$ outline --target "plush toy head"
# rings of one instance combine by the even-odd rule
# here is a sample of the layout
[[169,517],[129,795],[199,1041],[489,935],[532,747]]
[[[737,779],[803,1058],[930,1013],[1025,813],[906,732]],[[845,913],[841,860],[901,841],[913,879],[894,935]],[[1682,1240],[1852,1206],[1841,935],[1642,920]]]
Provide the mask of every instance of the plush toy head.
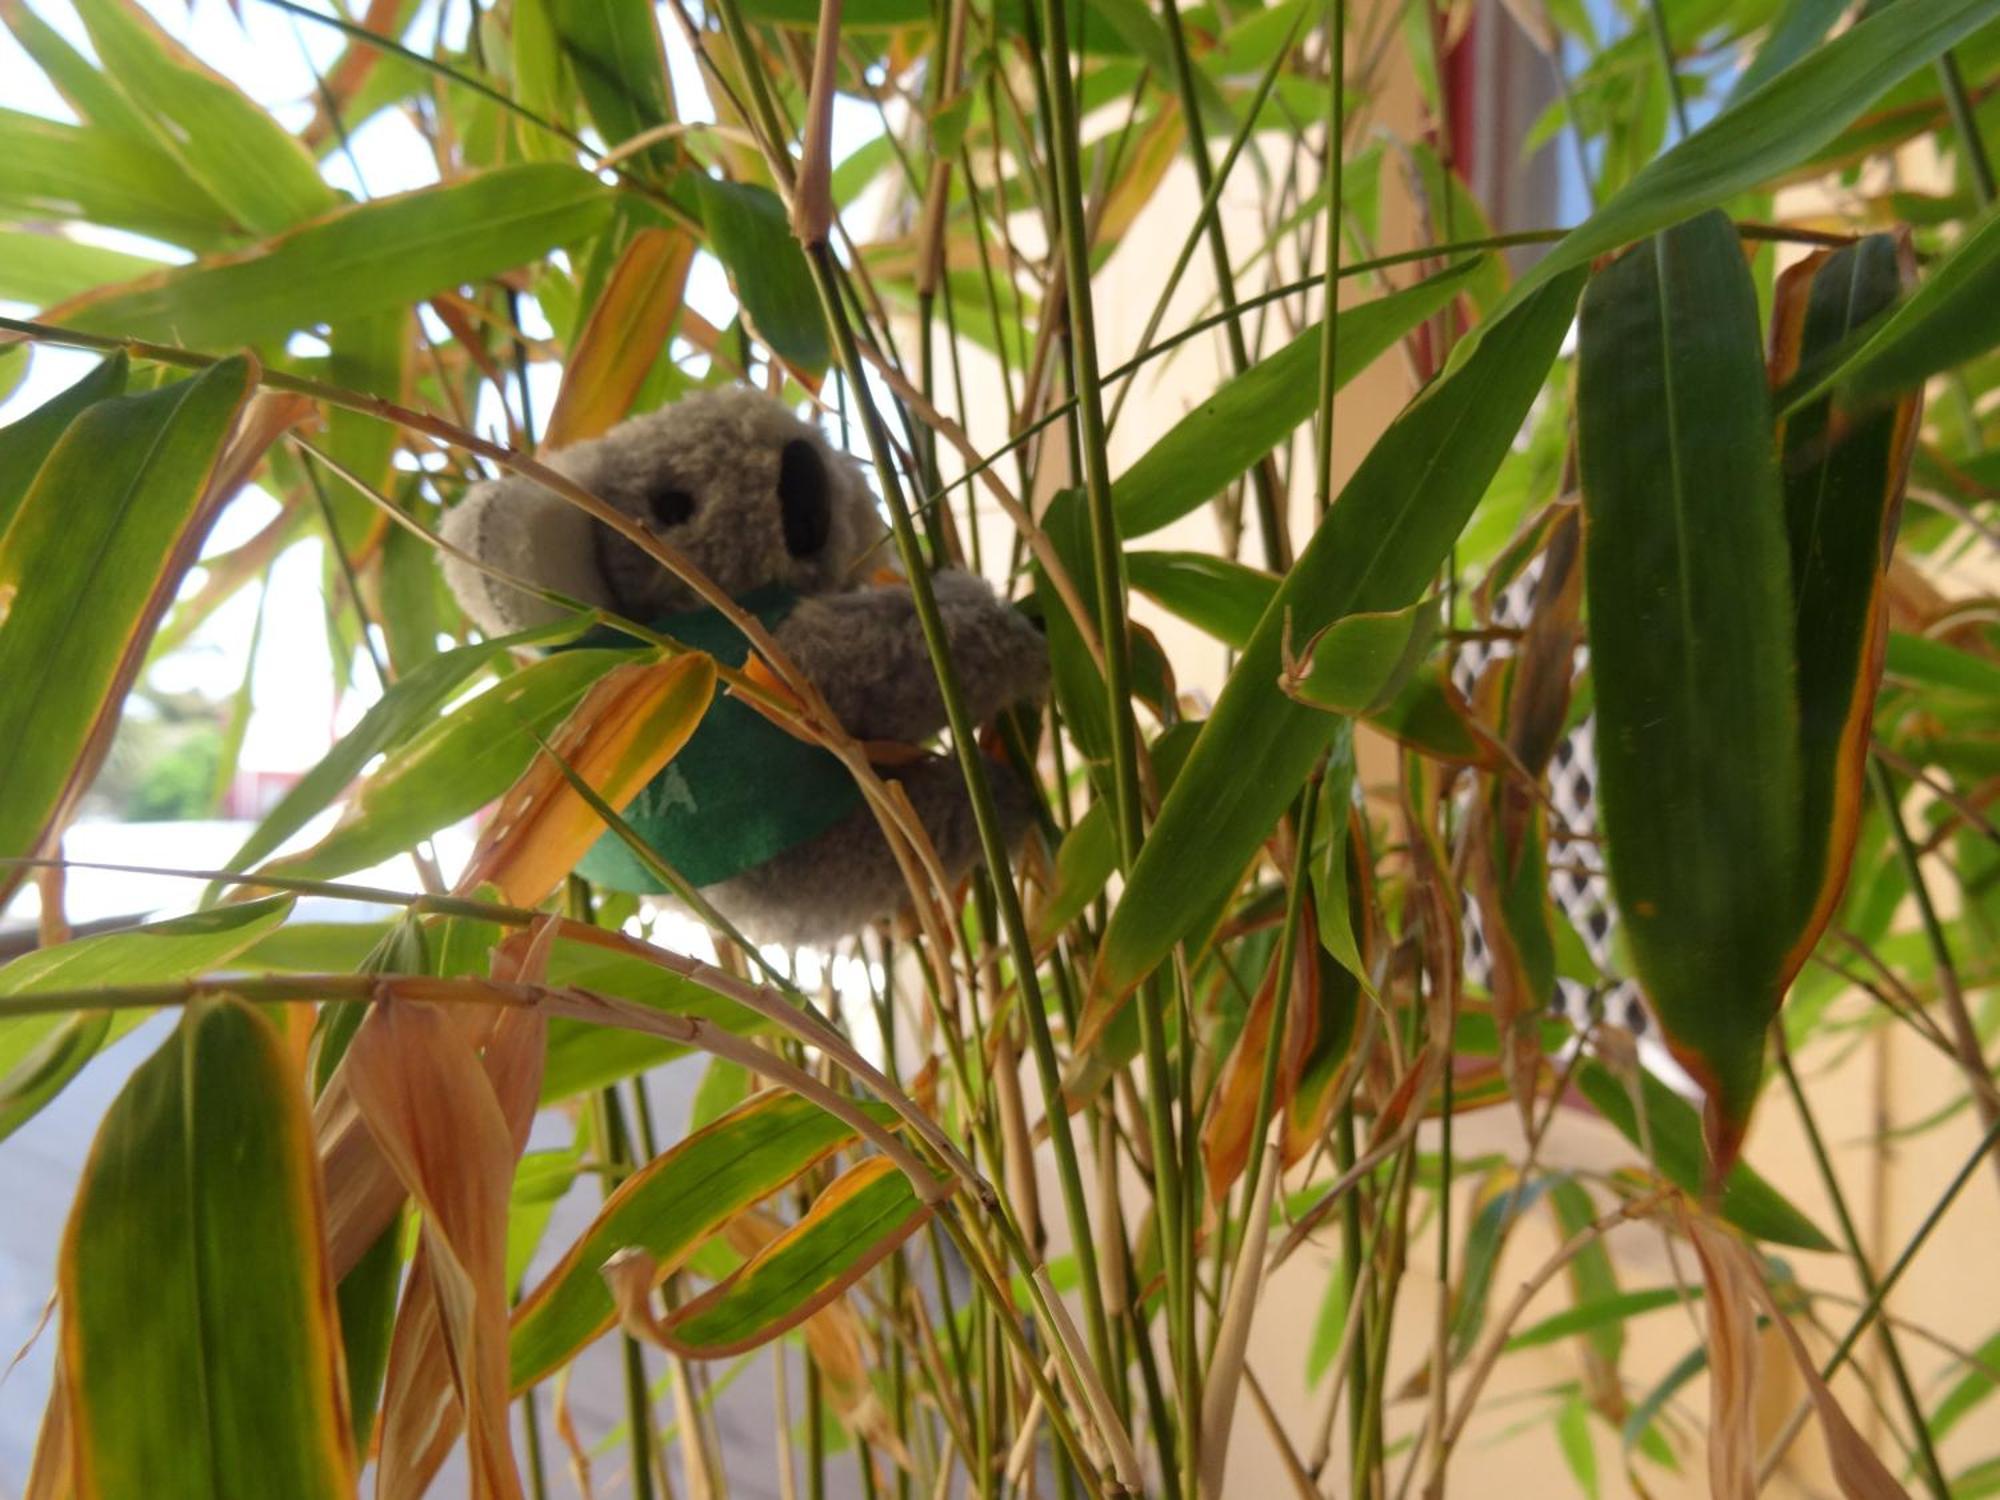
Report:
[[[728,594],[739,597],[773,584],[803,596],[853,587],[873,566],[885,530],[858,464],[773,399],[741,387],[699,393],[552,456],[551,466],[671,541]],[[446,518],[445,535],[455,546],[504,570],[643,622],[701,606],[697,596],[642,549],[524,477],[514,476],[477,486]],[[448,581],[479,624],[490,633],[519,629],[561,618],[561,609],[448,557]]]

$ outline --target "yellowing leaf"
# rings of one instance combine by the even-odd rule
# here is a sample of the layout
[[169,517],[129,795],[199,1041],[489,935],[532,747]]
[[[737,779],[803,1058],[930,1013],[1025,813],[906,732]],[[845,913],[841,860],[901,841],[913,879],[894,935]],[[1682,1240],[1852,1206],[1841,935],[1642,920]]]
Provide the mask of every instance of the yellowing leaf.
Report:
[[485,829],[459,886],[465,892],[490,884],[499,889],[502,900],[527,907],[538,903],[562,880],[603,832],[603,824],[563,774],[567,765],[613,807],[624,807],[666,766],[696,729],[711,700],[717,673],[711,657],[689,654],[650,664],[634,664],[614,669],[589,690],[544,750],[502,800]]
[[[309,1149],[303,1093],[276,1030],[249,1006],[230,998],[193,1003],[163,1046],[137,1070],[113,1103],[93,1146],[63,1242],[58,1271],[63,1382],[49,1423],[51,1440],[67,1425],[76,1500],[143,1495],[168,1500],[212,1500],[218,1496],[279,1496],[331,1500],[354,1495],[354,1470],[336,1337],[333,1282],[324,1255],[320,1192]],[[43,1476],[61,1468],[50,1453]]]
[[919,1200],[910,1179],[885,1156],[873,1156],[851,1168],[818,1196],[808,1213],[731,1276],[663,1319],[654,1314],[647,1293],[655,1273],[650,1257],[641,1252],[624,1252],[605,1267],[626,1329],[688,1358],[712,1359],[739,1353],[773,1340],[827,1306],[924,1223],[933,1206]]
[[452,1444],[459,1412],[466,1423],[474,1500],[516,1500],[521,1491],[512,1456],[508,1413],[506,1235],[512,1175],[538,1092],[544,1021],[535,1010],[451,1010],[394,998],[377,1005],[358,1029],[339,1071],[384,1160],[421,1213],[421,1237],[392,1342],[383,1411],[378,1494],[386,1499],[421,1496]]
[[542,441],[551,450],[600,435],[626,415],[638,390],[657,360],[679,314],[696,243],[680,229],[640,229],[625,250],[570,351],[558,397]]

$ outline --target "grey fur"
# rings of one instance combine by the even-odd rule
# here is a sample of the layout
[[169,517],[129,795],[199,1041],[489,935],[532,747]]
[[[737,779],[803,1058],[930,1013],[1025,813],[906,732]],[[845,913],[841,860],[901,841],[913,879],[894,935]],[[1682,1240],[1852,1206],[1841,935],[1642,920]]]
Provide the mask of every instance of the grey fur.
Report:
[[[552,467],[671,540],[727,592],[738,597],[775,583],[804,596],[776,632],[780,643],[856,738],[922,742],[946,727],[941,697],[908,588],[855,587],[880,562],[885,531],[859,465],[775,401],[743,387],[695,395],[551,457]],[[516,477],[478,486],[446,520],[446,538],[485,563],[643,621],[700,606],[699,598],[635,545],[529,481]],[[755,940],[792,943],[829,941],[903,907],[907,889],[872,814],[864,806],[816,838],[703,894]],[[975,721],[1041,694],[1048,676],[1041,634],[975,575],[947,569],[932,578],[958,678]],[[978,863],[980,851],[966,791],[953,760],[934,757],[898,775],[954,882]],[[448,559],[446,578],[468,614],[490,633],[523,628],[559,614],[543,601]],[[789,547],[778,478],[788,444],[807,444],[827,501],[811,548]],[[1016,843],[1031,821],[1032,794],[1008,768],[992,764],[988,771],[1007,841]],[[653,499],[669,488],[692,509],[673,525],[658,526]]]
[[[907,887],[872,812],[863,806],[823,833],[745,874],[707,888],[703,895],[744,932],[759,941],[788,944],[824,944],[907,906]],[[933,756],[897,775],[949,876],[955,883],[981,861],[978,834],[959,768],[953,759]],[[987,772],[1008,846],[1016,848],[1031,823],[1033,796],[1008,766],[987,762]]]

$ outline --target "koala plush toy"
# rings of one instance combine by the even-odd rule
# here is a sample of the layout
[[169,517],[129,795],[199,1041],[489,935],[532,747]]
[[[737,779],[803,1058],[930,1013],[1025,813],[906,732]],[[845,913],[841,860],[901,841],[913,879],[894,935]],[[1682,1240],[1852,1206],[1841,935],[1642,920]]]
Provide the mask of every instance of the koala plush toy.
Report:
[[[552,455],[551,466],[670,541],[769,630],[857,740],[922,744],[945,727],[944,708],[907,585],[869,586],[885,530],[858,464],[775,401],[743,387],[700,393]],[[826,751],[793,736],[732,695],[718,694],[696,735],[622,816],[707,900],[755,941],[822,944],[903,908],[908,896],[899,868],[850,774]],[[516,476],[478,485],[445,517],[444,534],[453,547],[493,569],[614,611],[739,667],[749,654],[743,634],[637,546],[533,482]],[[968,709],[978,722],[1042,692],[1048,671],[1039,631],[972,573],[946,570],[931,579]],[[956,761],[929,755],[880,773],[899,780],[954,881],[977,863],[980,845]],[[445,577],[467,615],[493,635],[563,619],[559,607],[447,553]],[[657,878],[610,832],[579,869],[608,888],[658,892]],[[997,804],[1010,843],[1028,827],[1031,793],[1005,765],[988,764]]]

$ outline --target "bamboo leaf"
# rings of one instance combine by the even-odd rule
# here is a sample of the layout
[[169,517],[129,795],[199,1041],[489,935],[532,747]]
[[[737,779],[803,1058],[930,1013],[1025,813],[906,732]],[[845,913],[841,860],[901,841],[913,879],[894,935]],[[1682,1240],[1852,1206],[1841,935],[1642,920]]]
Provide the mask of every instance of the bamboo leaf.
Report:
[[1765,1032],[1782,999],[1798,881],[1799,733],[1785,588],[1788,566],[1754,291],[1731,224],[1717,211],[1657,236],[1596,275],[1583,298],[1578,377],[1578,451],[1585,520],[1589,637],[1596,695],[1599,802],[1611,880],[1637,970],[1675,1055],[1704,1086],[1718,1168],[1733,1159],[1761,1078]]
[[[760,1201],[853,1140],[852,1129],[796,1095],[774,1090],[759,1095],[679,1142],[623,1182],[558,1264],[515,1311],[510,1341],[511,1383],[516,1391],[547,1377],[612,1325],[617,1312],[599,1271],[616,1251],[637,1247],[651,1257],[660,1278],[674,1271],[703,1241],[736,1214]],[[888,1121],[887,1106],[866,1106]]]
[[1880,7],[1832,40],[1806,54],[1653,161],[1521,277],[1501,308],[1511,309],[1544,283],[1601,255],[1727,200],[1813,157],[1893,85],[2000,16],[2000,0],[1928,0],[1924,3]]
[[552,734],[596,679],[630,659],[629,651],[578,649],[561,652],[518,671],[418,733],[393,754],[357,789],[340,824],[313,847],[264,866],[267,873],[321,879],[366,867],[405,850],[433,832],[471,814],[505,792],[529,766],[537,750],[537,737]]
[[545,898],[603,834],[604,821],[568,781],[566,769],[614,808],[626,806],[669,763],[694,732],[711,703],[716,680],[715,661],[703,653],[689,653],[661,661],[620,665],[593,684],[519,780],[509,789],[483,830],[459,886],[467,892],[491,884],[513,905],[533,906]]
[[193,249],[211,249],[228,240],[229,228],[205,194],[181,192],[181,180],[159,148],[98,125],[79,126],[0,108],[0,210],[10,219],[79,221],[126,230]]
[[687,1357],[707,1359],[729,1356],[768,1343],[829,1304],[921,1226],[932,1210],[919,1199],[909,1179],[885,1157],[873,1156],[852,1167],[821,1192],[806,1215],[723,1282],[677,1309],[657,1328],[662,1342]]
[[23,302],[38,307],[53,304],[108,283],[128,281],[158,270],[160,261],[70,239],[58,233],[0,229],[0,299]]
[[581,333],[572,345],[555,406],[542,440],[547,449],[559,449],[605,432],[628,413],[636,394],[655,364],[680,313],[688,273],[696,246],[692,238],[681,229],[639,229],[626,247]]
[[538,1091],[544,1019],[534,1010],[452,1011],[408,1000],[372,1006],[355,1034],[338,1071],[388,1171],[418,1209],[420,1234],[391,1341],[378,1461],[383,1494],[422,1494],[464,1423],[474,1496],[516,1500],[521,1492],[512,1457],[507,1384],[508,1289],[505,1280],[509,1191],[516,1162],[525,1144]]
[[245,252],[176,269],[128,286],[107,289],[50,313],[53,319],[82,329],[171,342],[198,348],[228,348],[277,340],[294,331],[411,305],[439,292],[501,273],[593,235],[609,218],[615,194],[576,166],[536,163],[491,170],[455,183],[339,208]]
[[1568,328],[1581,277],[1562,278],[1491,332],[1473,357],[1414,401],[1369,452],[1280,588],[1225,686],[1132,871],[1101,948],[1096,985],[1110,994],[1122,994],[1153,968],[1235,881],[1340,724],[1338,717],[1291,702],[1278,689],[1283,633],[1309,634],[1353,613],[1405,608],[1422,594],[1518,431]]
[[[1536,1323],[1509,1338],[1505,1347],[1507,1352],[1542,1346],[1567,1338],[1591,1333],[1658,1309],[1675,1305],[1683,1299],[1681,1291],[1672,1287],[1659,1287],[1625,1293],[1581,1303]],[[1688,1295],[1699,1297],[1700,1291],[1691,1288]]]
[[275,234],[334,206],[339,200],[304,147],[234,85],[199,62],[129,0],[78,0],[77,8],[105,70],[153,127],[155,138],[191,177],[253,234]]
[[[1222,385],[1164,435],[1114,483],[1121,533],[1128,538],[1157,530],[1209,501],[1287,437],[1314,412],[1318,398],[1317,370],[1322,341],[1321,326],[1315,323],[1273,354]],[[1336,388],[1357,376],[1403,336],[1464,291],[1477,259],[1441,272],[1409,288],[1340,312]]]
[[133,1075],[108,1112],[87,1163],[58,1261],[62,1352],[75,1446],[75,1491],[81,1497],[137,1495],[208,1500],[229,1496],[352,1497],[356,1475],[340,1382],[332,1287],[323,1246],[323,1213],[304,1098],[280,1037],[249,1006],[226,998],[193,1004],[167,1042]]
[[1821,45],[1849,7],[1849,0],[1789,0],[1772,22],[1761,46],[1731,88],[1729,99],[1732,103],[1745,97]]
[[[1639,1099],[1647,1117],[1643,1130],[1630,1091],[1607,1067],[1593,1060],[1581,1064],[1574,1079],[1579,1092],[1630,1144],[1652,1153],[1652,1165],[1669,1181],[1693,1194],[1704,1189],[1701,1119],[1693,1106],[1650,1072],[1640,1073]],[[1816,1225],[1760,1175],[1738,1159],[1724,1181],[1720,1212],[1725,1219],[1762,1241],[1829,1253],[1836,1248]]]
[[1352,614],[1329,625],[1306,644],[1300,659],[1287,665],[1281,682],[1287,694],[1302,703],[1348,716],[1368,716],[1397,699],[1436,639],[1442,616],[1441,600],[1434,598],[1397,610]]
[[[1888,621],[1881,598],[1920,414],[1921,398],[1914,394],[1893,405],[1865,404],[1857,408],[1837,397],[1802,406],[1780,423],[1778,436],[1792,579],[1801,768],[1799,913],[1787,975],[1797,974],[1830,918],[1847,880],[1865,797],[1866,755]],[[1894,302],[1904,284],[1903,256],[1891,236],[1876,234],[1836,252],[1822,252],[1786,272],[1776,291],[1771,382],[1775,389]]]
[[512,651],[553,644],[578,633],[580,627],[561,624],[478,642],[441,654],[390,684],[357,724],[330,749],[321,761],[294,783],[232,857],[228,868],[245,871],[277,849],[335,800],[374,757],[393,751],[418,731],[436,722],[443,709],[479,672]]
[[714,253],[728,269],[748,322],[776,354],[811,378],[825,371],[831,359],[822,309],[802,250],[791,234],[784,205],[772,191],[760,185],[695,176],[695,193]]
[[[2000,344],[2000,209],[1968,231],[1951,252],[1935,264],[1908,297],[1871,328],[1861,329],[1866,317],[1856,315],[1842,331],[1841,341],[1803,352],[1785,373],[1803,387],[1780,397],[1788,417],[1837,388],[1846,408],[1859,411],[1870,398],[1886,398],[1918,388],[1927,378],[1953,368]],[[1888,305],[1876,286],[1869,288],[1868,315],[1884,311]],[[1878,248],[1870,257],[1878,262],[1892,253]],[[1883,270],[1871,278],[1894,289],[1895,282],[1882,283]]]
[[[591,116],[607,145],[614,148],[640,133],[671,123],[675,117],[669,77],[654,9],[646,0],[548,0],[547,13]],[[674,165],[675,153],[670,141],[648,146],[638,159],[663,172]]]
[[7,1016],[5,998],[41,992],[168,981],[215,969],[277,929],[293,908],[291,896],[274,896],[222,909],[126,930],[97,934],[29,953],[0,969],[0,1140],[5,1138],[54,1098],[105,1042],[139,1024],[147,1012],[88,1012],[67,1016],[51,1013]]
[[[154,631],[214,517],[209,488],[226,440],[255,386],[255,366],[241,358],[224,361],[201,375],[146,394],[96,401],[74,418],[41,465],[0,545],[0,596],[17,591],[0,630],[0,680],[8,684],[0,712],[0,855],[33,854],[95,773]],[[0,898],[20,882],[20,870],[0,874]],[[30,576],[61,580],[60,588],[23,588]]]
[[122,353],[100,363],[77,382],[20,419],[0,429],[0,549],[5,546],[9,528],[24,498],[47,458],[77,415],[97,402],[123,394],[129,374],[128,362]]
[[1225,558],[1194,552],[1128,551],[1125,558],[1129,584],[1175,614],[1233,648],[1241,649],[1251,638],[1280,581],[1268,573]]
[[1947,1433],[1978,1405],[1992,1396],[2000,1384],[1990,1372],[2000,1366],[2000,1334],[1987,1339],[1976,1352],[1982,1368],[1970,1369],[1944,1396],[1930,1415],[1930,1428],[1933,1439],[1941,1442]]

